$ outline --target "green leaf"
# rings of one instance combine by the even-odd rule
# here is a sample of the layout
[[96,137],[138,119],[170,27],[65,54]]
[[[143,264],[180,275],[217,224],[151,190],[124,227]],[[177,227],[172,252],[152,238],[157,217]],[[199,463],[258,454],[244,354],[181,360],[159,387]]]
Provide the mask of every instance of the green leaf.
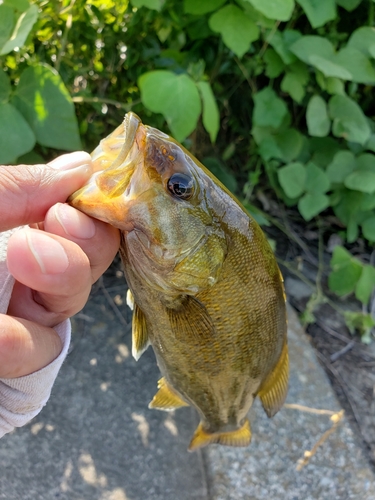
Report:
[[339,65],[347,70],[351,75],[350,80],[358,83],[371,84],[375,83],[375,71],[370,60],[360,51],[358,49],[351,47],[347,47],[340,50],[336,56],[335,60]]
[[307,106],[306,116],[308,131],[311,136],[320,137],[324,137],[328,135],[331,127],[331,121],[328,115],[327,105],[323,98],[315,94],[310,100]]
[[[358,281],[356,286],[355,293],[356,298],[364,304],[367,305],[369,301],[375,286],[375,267],[371,265],[364,265],[362,271],[361,275]],[[375,241],[375,230],[374,232],[372,241]],[[374,231],[375,229],[375,219],[374,221]]]
[[310,23],[313,28],[317,28],[322,26],[328,22],[336,18],[336,7],[335,0],[295,0],[300,4],[304,11]]
[[333,95],[337,94],[338,95],[345,95],[345,89],[344,82],[340,79],[336,77],[328,77],[326,80],[326,89],[329,94]]
[[8,100],[11,92],[11,86],[9,78],[6,72],[1,68],[0,69],[0,103],[9,101]]
[[375,152],[375,134],[372,134],[368,140],[365,145],[365,149],[368,150]]
[[32,150],[27,153],[18,157],[17,159],[17,163],[19,164],[32,165],[40,164],[44,164],[46,163],[45,159],[38,153],[34,151],[36,150]]
[[303,147],[304,136],[300,132],[295,129],[291,128],[283,128],[276,134],[274,136],[280,155],[275,157],[279,158],[288,163],[296,159],[300,154]]
[[264,60],[266,64],[266,69],[265,73],[268,78],[277,78],[283,71],[285,66],[281,58],[274,49],[268,48],[264,55]]
[[266,87],[255,94],[253,98],[254,100],[254,104],[253,119],[254,125],[262,127],[272,127],[276,129],[281,126],[284,119],[288,113],[287,107],[284,101],[278,97],[274,90],[269,87]]
[[331,262],[332,271],[329,276],[328,282],[329,288],[339,296],[343,296],[353,292],[361,275],[363,266],[358,260],[351,256],[351,254],[344,248],[338,245],[334,250]]
[[340,196],[338,202],[331,203],[335,214],[340,220],[344,224],[348,226],[350,225],[351,221],[356,223],[359,221],[360,209],[364,194],[358,191],[354,191],[347,189],[343,189],[339,192],[335,192]]
[[279,55],[283,61],[287,65],[291,64],[297,60],[296,56],[291,52],[290,48],[296,41],[302,37],[301,32],[294,30],[286,30],[282,32],[278,30],[270,30],[270,31],[266,39],[267,43],[269,43]]
[[13,163],[17,157],[29,151],[34,147],[35,141],[35,137],[33,132],[23,117],[15,107],[8,103],[0,103],[0,164],[4,164]]
[[240,58],[249,50],[251,43],[259,38],[259,29],[253,20],[246,16],[243,10],[234,5],[227,5],[210,16],[209,23],[210,28],[215,32],[220,33],[225,44]]
[[277,143],[274,135],[269,135],[259,140],[259,153],[262,158],[267,161],[273,158],[277,158],[282,159],[283,155]]
[[348,11],[350,12],[354,10],[362,1],[363,0],[336,0],[337,5],[338,5],[344,8]]
[[221,162],[217,159],[212,157],[204,158],[203,163],[212,173],[223,184],[232,192],[236,192],[237,188],[237,182],[235,177],[231,171]]
[[345,179],[344,184],[347,188],[371,194],[375,192],[375,155],[366,153],[361,155],[357,159],[357,166]]
[[371,135],[371,130],[366,117],[356,102],[347,96],[335,95],[329,100],[329,113],[333,121],[333,134],[337,137],[342,137],[349,141],[358,143],[364,145]]
[[300,155],[304,142],[304,138],[302,134],[293,128],[283,128],[278,132],[274,132],[266,134],[259,134],[260,129],[254,126],[253,135],[259,145],[259,153],[266,162],[272,158],[277,158],[289,163],[294,160]]
[[360,205],[360,210],[365,212],[368,211],[373,210],[375,207],[375,197],[368,193],[360,193],[363,195],[362,198]]
[[190,77],[185,74],[178,75],[169,71],[162,70],[148,72],[144,74],[139,78],[138,82],[141,92],[141,98],[145,107],[154,112],[163,114],[174,137],[181,142],[195,129],[201,110],[201,101],[197,86]]
[[327,39],[323,37],[311,35],[301,37],[290,46],[290,50],[300,59],[306,63],[311,64],[311,57],[315,56],[319,56],[322,58],[328,58],[333,57],[335,53],[334,48],[331,42]]
[[0,51],[0,55],[6,54],[12,51],[14,48],[23,46],[25,42],[27,37],[36,21],[38,17],[38,7],[35,5],[31,5],[26,11],[21,14],[18,20],[10,38],[3,46]]
[[254,8],[270,19],[274,19],[280,21],[287,21],[291,18],[294,8],[294,0],[269,0],[266,2],[263,0],[247,0],[252,4]]
[[330,41],[328,39],[317,36],[309,35],[302,37],[293,44],[290,49],[299,59],[317,68],[327,77],[335,77],[350,80],[352,79],[352,73],[337,63],[334,48]]
[[305,190],[306,175],[306,169],[304,165],[300,163],[296,162],[282,167],[277,171],[280,184],[282,188],[286,195],[290,198],[296,198],[300,196]]
[[35,134],[37,142],[43,146],[70,151],[80,149],[81,145],[75,111],[71,98],[63,82],[57,72],[47,65],[40,64],[26,68],[22,73],[12,102],[26,119]]
[[369,50],[371,46],[375,45],[375,29],[371,27],[362,26],[354,31],[353,32],[348,40],[347,47],[353,48],[358,50],[362,52],[366,56],[372,56]]
[[299,77],[295,73],[287,72],[284,77],[281,83],[281,89],[285,92],[289,94],[297,103],[301,103],[305,94],[305,88],[301,83]]
[[375,242],[375,216],[371,216],[363,221],[362,226],[363,236],[364,234],[365,238],[371,242]]
[[371,313],[345,311],[344,314],[345,322],[351,334],[353,335],[358,332],[361,337],[361,341],[366,344],[370,344],[373,340],[372,330],[375,325],[375,321],[371,314]]
[[324,170],[319,167],[312,162],[309,162],[306,166],[306,179],[305,184],[306,188],[306,192],[313,195],[317,195],[326,193],[330,188],[330,182],[329,178]]
[[330,137],[319,138],[315,137],[309,140],[309,147],[312,153],[312,161],[316,164],[322,167],[326,167],[332,162],[334,157],[337,152],[341,150],[340,146],[336,140]]
[[330,264],[333,270],[337,270],[350,264],[353,259],[354,259],[348,250],[347,250],[343,247],[338,245],[334,249],[332,257]]
[[23,12],[27,10],[29,8],[30,4],[28,0],[4,0],[3,3],[17,10],[22,13]]
[[313,194],[307,193],[298,201],[298,208],[301,214],[306,221],[310,220],[328,207],[330,206],[330,201],[328,196],[324,194]]
[[216,139],[219,129],[220,121],[220,117],[218,107],[211,86],[208,82],[201,81],[197,83],[197,85],[200,92],[203,104],[203,113],[202,118],[203,124],[205,128],[210,135],[211,142],[214,143]]
[[165,0],[130,0],[133,5],[133,6],[139,8],[143,7],[147,7],[149,9],[159,11],[161,10],[164,4]]
[[352,152],[348,151],[339,151],[335,156],[332,162],[328,165],[326,173],[327,173],[328,177],[332,183],[342,183],[346,178],[354,169],[356,166],[356,159]]
[[0,4],[0,55],[4,44],[8,41],[11,36],[14,24],[14,9],[9,6],[4,4]]
[[215,10],[222,6],[227,0],[205,0],[203,3],[202,0],[184,0],[184,11],[189,14],[198,15],[203,15],[207,13]]

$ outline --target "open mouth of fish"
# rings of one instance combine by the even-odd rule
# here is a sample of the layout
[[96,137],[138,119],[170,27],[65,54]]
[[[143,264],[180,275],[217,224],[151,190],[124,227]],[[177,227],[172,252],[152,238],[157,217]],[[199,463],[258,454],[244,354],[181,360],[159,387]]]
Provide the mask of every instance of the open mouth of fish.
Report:
[[146,143],[147,127],[143,125],[139,117],[133,113],[128,113],[123,123],[93,151],[92,155],[94,174],[86,185],[72,195],[68,200],[71,205],[89,215],[112,225],[124,231],[132,231],[135,227],[133,223],[129,221],[126,215],[130,205],[135,197],[132,180],[133,175],[137,167],[144,160],[143,155]]

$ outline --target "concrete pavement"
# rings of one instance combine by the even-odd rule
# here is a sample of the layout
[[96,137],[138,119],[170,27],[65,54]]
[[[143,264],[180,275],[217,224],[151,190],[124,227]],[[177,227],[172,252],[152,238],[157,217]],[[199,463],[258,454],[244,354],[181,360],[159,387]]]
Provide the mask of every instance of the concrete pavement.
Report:
[[[298,409],[288,406],[271,420],[267,419],[260,405],[256,404],[249,414],[254,438],[249,448],[241,449],[213,446],[196,453],[188,453],[186,449],[197,422],[197,415],[189,408],[184,408],[172,414],[149,410],[147,406],[155,392],[159,374],[151,348],[136,363],[131,356],[130,313],[125,304],[125,285],[119,271],[112,267],[104,278],[105,288],[97,286],[85,310],[73,320],[74,333],[72,349],[56,383],[50,400],[42,412],[29,425],[6,436],[0,442],[0,500],[257,500],[275,498],[286,500],[375,500],[375,478],[354,435],[344,417],[302,469],[296,470],[305,451],[311,450],[332,424],[330,411],[337,414],[341,410],[328,380],[294,314],[290,313],[289,334],[291,367],[291,376],[288,405],[300,405]],[[130,323],[125,327],[119,314]],[[319,414],[316,409],[329,410]],[[314,410],[302,410],[301,405]]]

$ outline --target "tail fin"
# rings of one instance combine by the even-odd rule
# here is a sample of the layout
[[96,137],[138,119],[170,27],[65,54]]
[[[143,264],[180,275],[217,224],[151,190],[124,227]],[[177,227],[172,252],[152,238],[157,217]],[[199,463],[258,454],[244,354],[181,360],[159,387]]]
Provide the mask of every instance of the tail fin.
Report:
[[249,420],[247,418],[246,420],[241,428],[234,431],[218,433],[209,433],[203,430],[202,422],[199,424],[189,445],[188,451],[193,451],[210,444],[218,444],[237,447],[248,446],[251,440],[251,433]]

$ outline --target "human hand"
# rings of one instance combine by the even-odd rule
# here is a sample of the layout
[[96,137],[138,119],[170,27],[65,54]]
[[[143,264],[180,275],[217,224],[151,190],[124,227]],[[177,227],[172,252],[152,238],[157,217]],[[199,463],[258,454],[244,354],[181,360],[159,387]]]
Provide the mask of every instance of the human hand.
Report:
[[91,174],[91,156],[83,151],[61,156],[47,165],[24,166],[0,166],[0,232],[23,225],[31,225],[15,232],[9,239],[7,254],[8,269],[16,280],[7,314],[0,314],[0,378],[15,378],[35,372],[52,362],[61,352],[61,340],[53,327],[81,310],[88,298],[92,283],[96,281],[110,265],[119,247],[119,231],[105,223],[92,219],[64,203],[68,196],[83,185]]

